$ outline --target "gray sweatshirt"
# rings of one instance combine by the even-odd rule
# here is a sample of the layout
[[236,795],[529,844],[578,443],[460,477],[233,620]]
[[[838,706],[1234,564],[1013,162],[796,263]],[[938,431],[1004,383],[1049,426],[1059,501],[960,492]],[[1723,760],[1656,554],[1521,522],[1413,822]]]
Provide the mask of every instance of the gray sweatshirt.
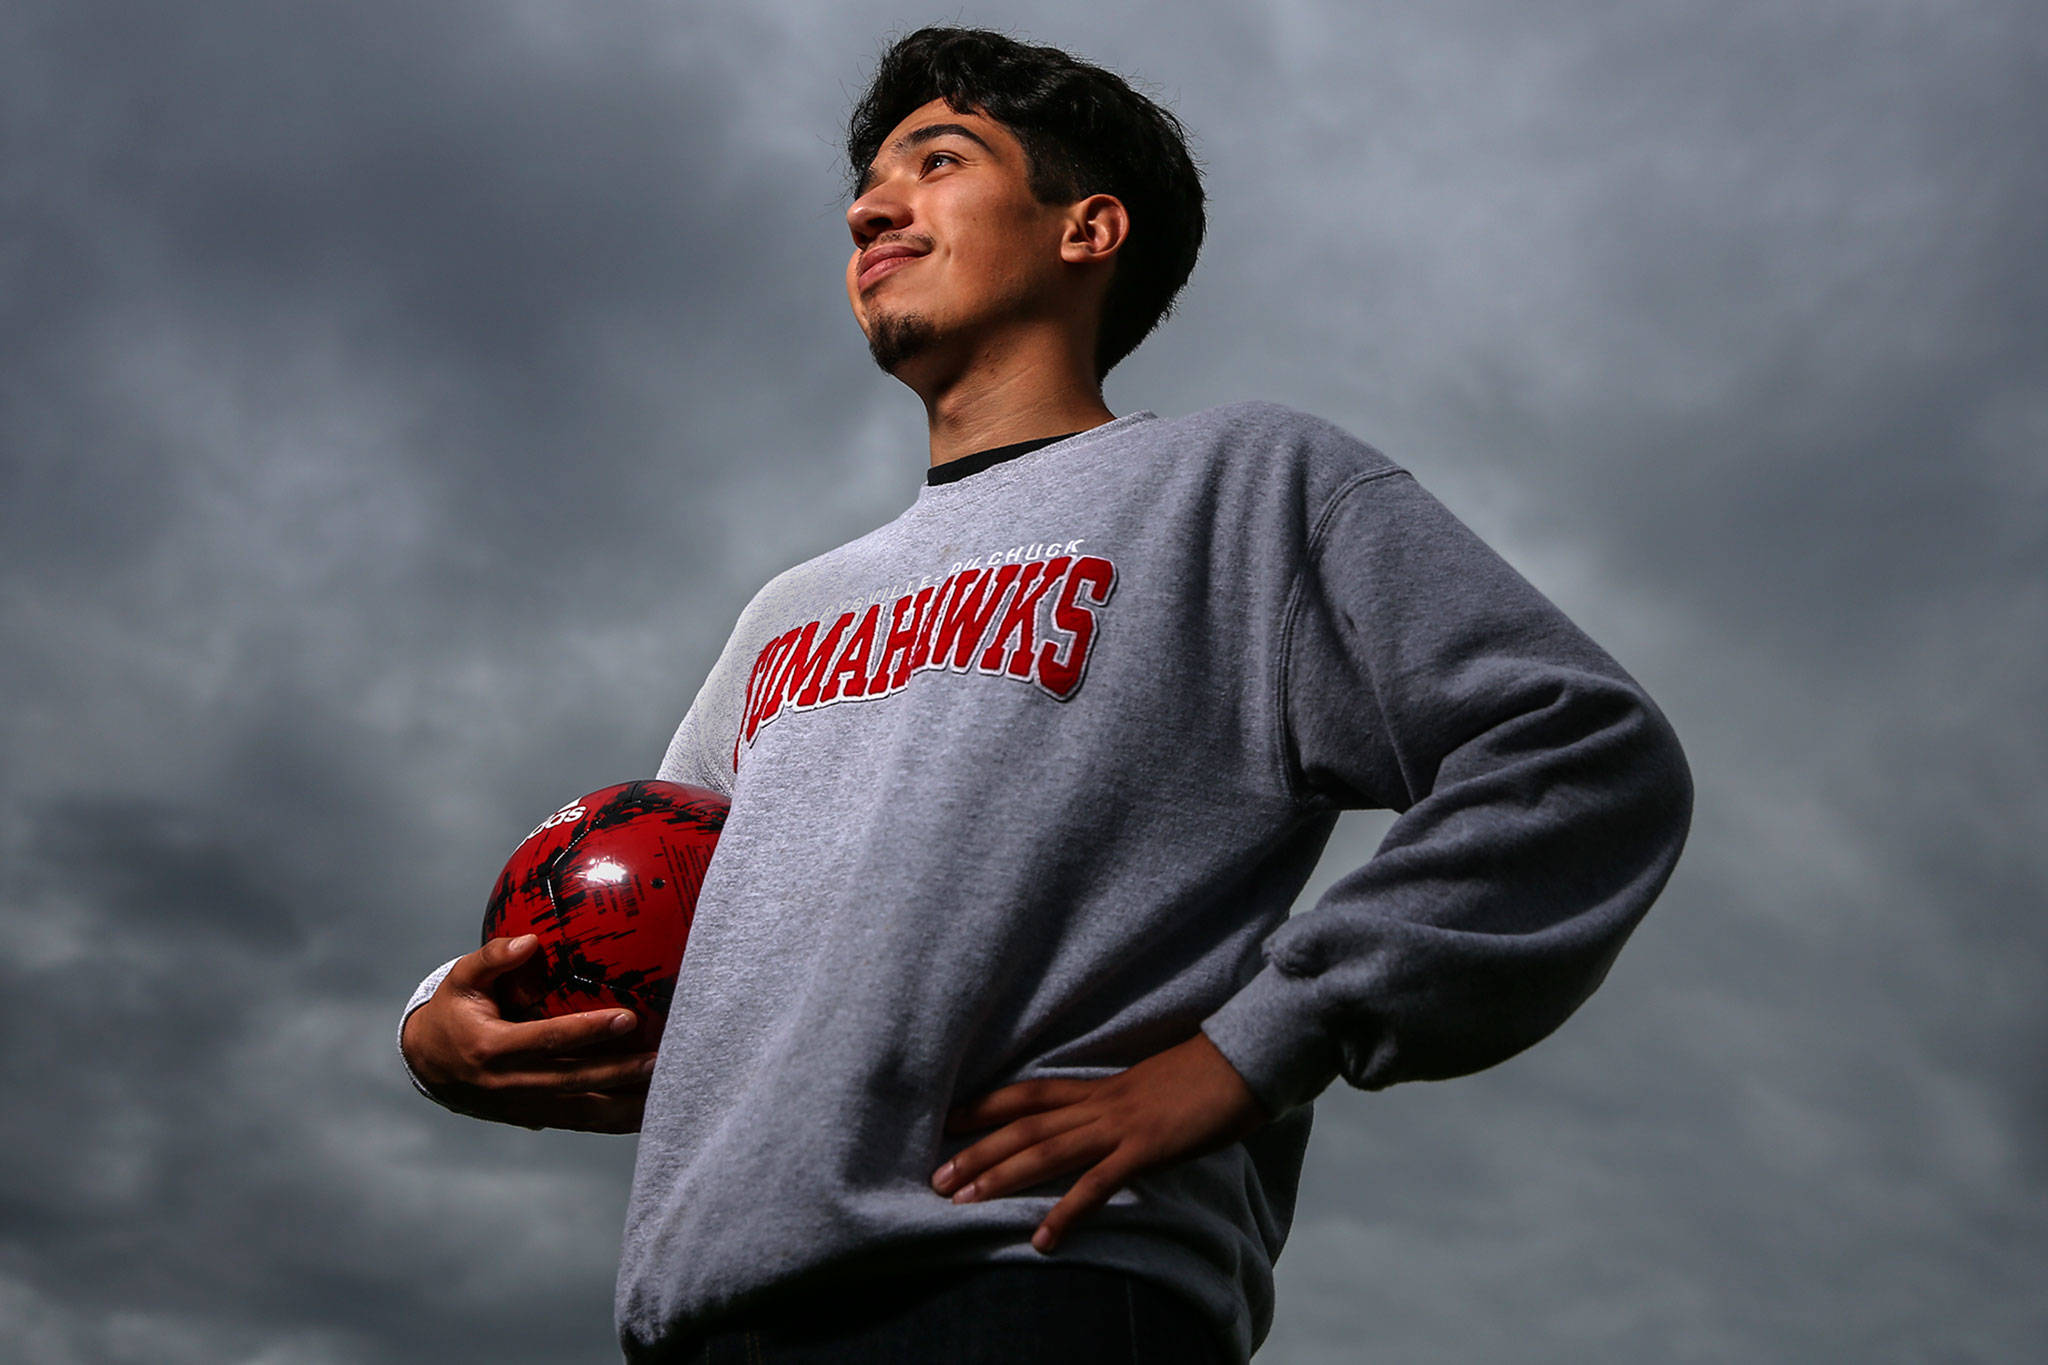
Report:
[[[669,745],[658,776],[727,792],[732,808],[705,881],[645,1111],[617,1281],[616,1324],[628,1360],[644,1360],[776,1291],[944,1265],[1065,1260],[1135,1272],[1186,1296],[1240,1360],[1266,1338],[1316,1097],[1338,1076],[1360,1091],[1483,1070],[1549,1035],[1596,987],[1673,870],[1690,825],[1692,778],[1672,726],[1630,675],[1402,468],[1332,423],[1280,404],[1244,401],[1169,420],[1144,410],[944,482],[928,482],[889,524],[774,577],[748,604]],[[943,1135],[948,1109],[1025,1078],[1111,1076],[1201,1030],[1276,1118],[1239,1144],[1137,1177],[1044,1257],[1028,1239],[1082,1172],[986,1201],[957,1206],[929,1186],[932,1171],[985,1134]],[[1400,812],[1377,853],[1297,916],[1288,914],[1344,808]],[[406,1011],[430,996],[446,967],[424,980]]]

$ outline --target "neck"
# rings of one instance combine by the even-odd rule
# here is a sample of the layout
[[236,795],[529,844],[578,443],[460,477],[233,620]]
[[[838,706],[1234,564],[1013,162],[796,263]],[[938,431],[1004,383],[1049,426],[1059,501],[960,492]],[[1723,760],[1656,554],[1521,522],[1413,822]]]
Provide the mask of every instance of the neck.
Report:
[[925,401],[930,429],[930,463],[935,466],[978,451],[1012,443],[1090,429],[1116,418],[1103,401],[1091,361],[1061,337],[1027,334],[1008,338],[967,359],[954,374],[921,386],[905,378]]

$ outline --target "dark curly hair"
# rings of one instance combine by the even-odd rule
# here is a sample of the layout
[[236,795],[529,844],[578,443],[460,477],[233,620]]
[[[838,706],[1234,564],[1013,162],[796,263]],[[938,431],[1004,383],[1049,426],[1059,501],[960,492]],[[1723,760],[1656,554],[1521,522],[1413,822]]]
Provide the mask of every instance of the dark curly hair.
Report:
[[854,195],[889,132],[914,110],[940,97],[961,113],[979,108],[1015,135],[1026,154],[1029,189],[1040,204],[1069,204],[1095,193],[1111,194],[1125,205],[1131,227],[1116,256],[1097,337],[1095,364],[1098,383],[1164,319],[1195,265],[1206,226],[1201,176],[1176,116],[1131,88],[1121,77],[1050,46],[1029,45],[990,30],[927,26],[897,40],[883,53],[872,81],[851,114],[847,140],[849,198]]

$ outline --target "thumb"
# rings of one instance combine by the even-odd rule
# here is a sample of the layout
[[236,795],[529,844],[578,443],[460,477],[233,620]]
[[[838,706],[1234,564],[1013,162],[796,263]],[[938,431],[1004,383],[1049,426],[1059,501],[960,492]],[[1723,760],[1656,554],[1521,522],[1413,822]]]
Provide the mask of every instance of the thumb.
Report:
[[491,939],[474,952],[464,956],[449,975],[454,976],[460,973],[459,987],[466,990],[480,990],[529,959],[540,942],[537,936],[529,934],[516,937],[499,937]]

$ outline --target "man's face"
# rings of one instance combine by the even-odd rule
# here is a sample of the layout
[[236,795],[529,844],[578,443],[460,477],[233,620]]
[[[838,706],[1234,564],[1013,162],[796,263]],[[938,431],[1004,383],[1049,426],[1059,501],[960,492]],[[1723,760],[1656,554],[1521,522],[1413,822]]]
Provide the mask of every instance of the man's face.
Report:
[[[885,139],[847,216],[854,243],[845,274],[849,299],[877,364],[894,375],[906,361],[951,359],[955,365],[971,361],[979,348],[999,339],[1002,326],[1070,306],[1070,291],[1061,290],[1063,206],[1037,204],[1029,191],[1024,148],[1004,126],[980,112],[962,114],[938,99],[909,114]],[[903,247],[919,254],[885,262],[879,252]]]

